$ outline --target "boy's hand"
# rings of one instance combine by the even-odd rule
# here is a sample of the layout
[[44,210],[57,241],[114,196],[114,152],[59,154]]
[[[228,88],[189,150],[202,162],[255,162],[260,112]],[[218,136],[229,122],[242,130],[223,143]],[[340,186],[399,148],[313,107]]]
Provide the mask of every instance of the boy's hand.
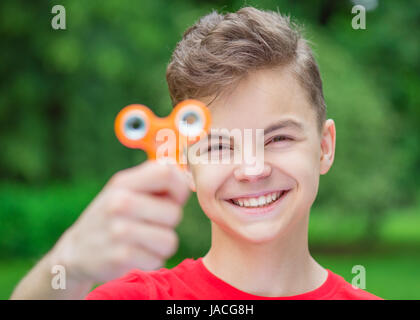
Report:
[[181,219],[183,206],[190,194],[188,185],[182,173],[177,167],[170,165],[163,165],[153,161],[147,161],[139,166],[121,171],[114,175],[104,188],[86,209],[76,222],[61,237],[49,254],[50,261],[65,266],[67,276],[70,280],[81,281],[104,282],[121,276],[131,269],[153,270],[163,266],[166,260],[176,252],[178,245],[178,238],[174,229]]

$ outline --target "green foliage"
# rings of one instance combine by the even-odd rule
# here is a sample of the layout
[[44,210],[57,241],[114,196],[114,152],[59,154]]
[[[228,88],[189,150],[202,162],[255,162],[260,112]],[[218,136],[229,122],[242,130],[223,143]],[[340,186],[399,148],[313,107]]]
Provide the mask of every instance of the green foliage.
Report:
[[[383,211],[391,205],[401,194],[400,186],[394,183],[398,174],[395,163],[398,158],[400,150],[393,144],[391,129],[395,122],[394,113],[389,104],[381,95],[377,87],[363,76],[363,71],[346,51],[328,41],[318,33],[312,40],[315,44],[315,50],[323,77],[324,85],[324,93],[327,105],[327,116],[335,121],[337,132],[335,161],[330,172],[321,178],[319,201],[323,206],[329,206],[338,207],[350,214],[356,214],[361,211]],[[399,170],[407,170],[406,164],[400,164]]]
[[366,270],[366,290],[376,295],[385,299],[407,299],[418,300],[420,297],[419,293],[420,283],[418,280],[418,264],[420,261],[420,256],[415,254],[405,252],[395,253],[359,254],[355,253],[344,255],[335,255],[315,254],[314,257],[321,265],[337,273],[350,283],[355,275],[351,272],[354,265],[362,265]]
[[171,51],[187,24],[184,18],[196,18],[201,14],[186,3],[179,6],[181,15],[172,15],[171,5],[163,1],[148,1],[139,3],[136,9],[120,1],[72,1],[65,4],[67,16],[67,30],[53,30],[50,25],[52,4],[45,2],[41,5],[22,1],[7,1],[0,4],[2,17],[0,27],[5,50],[2,51],[2,76],[0,90],[1,95],[0,144],[0,176],[32,183],[48,182],[52,179],[72,180],[77,179],[103,179],[118,170],[139,163],[139,153],[125,148],[116,139],[113,130],[114,119],[120,108],[132,103],[145,103],[161,116],[171,109],[165,78],[165,70]]
[[54,244],[65,230],[72,224],[98,191],[100,189],[92,185],[81,185],[77,188],[72,188],[65,185],[51,185],[45,188],[27,188],[9,183],[5,185],[0,185],[0,216],[1,222],[0,249],[0,259],[9,256],[27,256],[38,257],[48,251]]

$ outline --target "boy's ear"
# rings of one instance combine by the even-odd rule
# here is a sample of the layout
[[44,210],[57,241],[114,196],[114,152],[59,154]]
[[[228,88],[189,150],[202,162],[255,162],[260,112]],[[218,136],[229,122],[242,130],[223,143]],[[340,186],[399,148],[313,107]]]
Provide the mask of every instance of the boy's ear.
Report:
[[186,176],[188,184],[191,190],[191,191],[196,192],[196,188],[193,176],[191,170],[190,166],[188,165],[187,164],[185,171],[184,169],[184,173]]
[[326,174],[332,166],[334,159],[335,151],[336,133],[335,124],[332,119],[327,119],[324,124],[321,136],[321,146],[320,169],[320,174]]

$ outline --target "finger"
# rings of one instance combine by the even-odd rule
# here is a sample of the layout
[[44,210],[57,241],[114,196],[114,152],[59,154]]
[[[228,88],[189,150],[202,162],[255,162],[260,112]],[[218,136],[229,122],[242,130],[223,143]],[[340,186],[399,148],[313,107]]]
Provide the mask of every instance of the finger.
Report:
[[120,241],[129,244],[139,246],[159,257],[163,258],[167,258],[173,255],[176,251],[178,247],[178,237],[175,231],[171,228],[167,228],[156,226],[151,224],[128,222],[125,218],[118,221],[114,221],[111,230],[113,241]]
[[177,226],[181,220],[182,216],[182,207],[178,204],[168,197],[156,196],[145,193],[140,194],[125,190],[123,191],[114,193],[112,200],[114,202],[113,207],[115,211],[114,214],[117,216],[125,216],[132,219],[145,221],[167,227],[171,227],[173,228]]
[[180,204],[184,204],[190,195],[190,191],[188,185],[185,175],[181,172],[179,168],[174,165],[166,164],[162,164],[156,161],[146,161],[146,162],[138,166],[126,169],[119,172],[111,179],[111,185],[114,185],[128,188],[136,192],[148,192],[163,195],[168,195],[175,201]]
[[163,267],[165,260],[158,256],[145,249],[130,245],[125,244],[121,244],[113,247],[113,249],[108,252],[108,259],[113,267],[124,268],[124,273],[131,269],[136,268],[143,270],[155,270],[159,268]]

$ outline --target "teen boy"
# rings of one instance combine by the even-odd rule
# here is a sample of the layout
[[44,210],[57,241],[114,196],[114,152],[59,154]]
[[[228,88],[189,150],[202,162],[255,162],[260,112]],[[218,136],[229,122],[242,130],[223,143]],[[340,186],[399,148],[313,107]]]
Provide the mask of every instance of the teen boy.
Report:
[[[326,111],[319,70],[309,46],[287,18],[277,13],[248,7],[225,15],[211,12],[187,30],[175,50],[167,70],[167,79],[173,105],[187,98],[200,99],[208,105],[212,113],[212,128],[232,130],[263,129],[263,167],[256,175],[248,162],[208,163],[190,162],[186,176],[190,189],[196,192],[201,207],[211,221],[212,236],[211,247],[206,255],[196,260],[188,258],[172,269],[160,268],[166,259],[176,251],[177,243],[174,228],[179,221],[181,208],[188,196],[187,184],[175,168],[148,162],[138,167],[122,171],[111,180],[78,221],[62,237],[56,245],[17,288],[13,297],[77,298],[85,295],[93,282],[111,279],[131,268],[124,276],[108,282],[89,293],[85,299],[381,299],[365,291],[354,288],[340,276],[320,266],[312,257],[308,249],[308,226],[310,210],[316,197],[320,175],[327,173],[333,163],[336,133],[333,120],[324,118]],[[194,156],[203,159],[225,159],[245,147],[229,136],[210,136],[198,142]],[[51,293],[45,284],[48,266],[59,264],[67,267],[70,290],[65,293]]]

